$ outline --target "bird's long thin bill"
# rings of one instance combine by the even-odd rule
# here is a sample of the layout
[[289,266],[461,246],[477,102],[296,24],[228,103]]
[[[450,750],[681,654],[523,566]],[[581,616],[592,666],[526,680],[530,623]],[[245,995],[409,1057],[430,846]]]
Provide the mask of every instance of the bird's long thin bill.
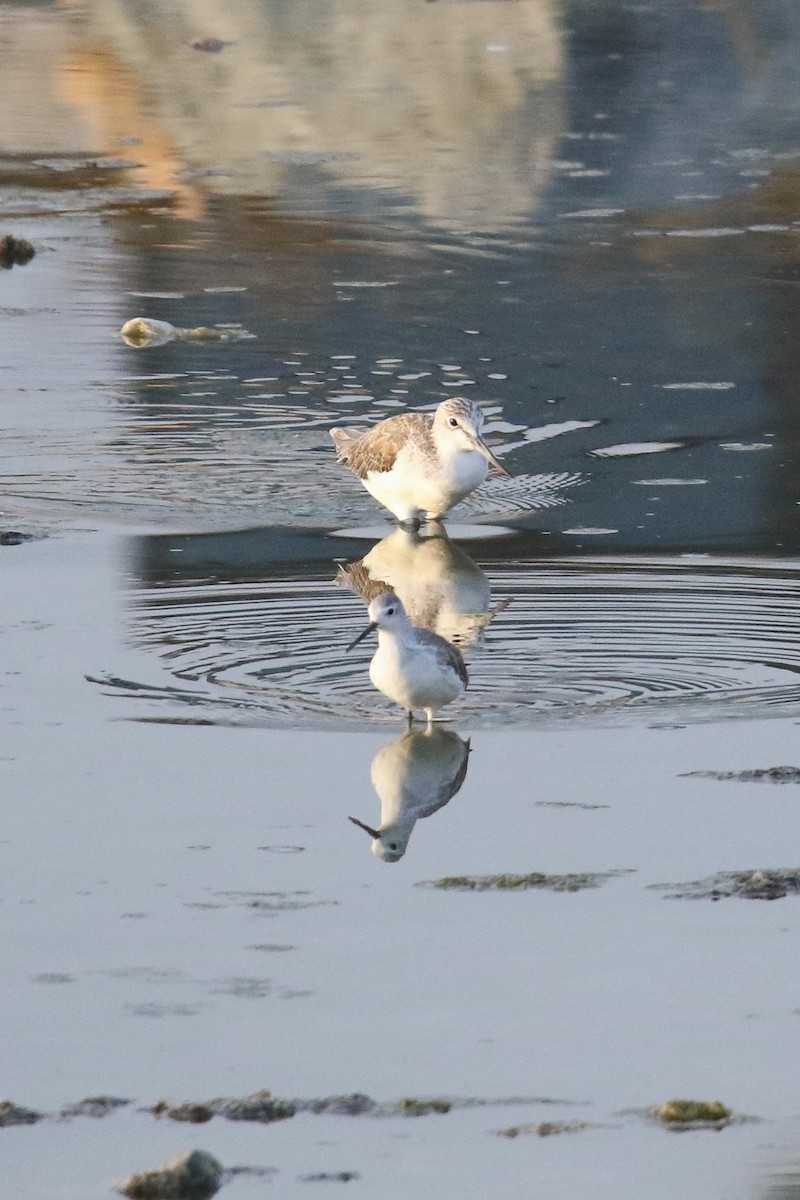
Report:
[[379,831],[369,826],[352,816],[348,818],[353,824],[366,831],[374,839],[381,837]]
[[369,634],[377,628],[377,623],[372,622],[350,643],[346,649],[346,652],[349,652]]
[[497,469],[503,476],[510,476],[510,473],[497,458],[483,440],[482,438],[476,438],[476,446],[479,451],[489,463]]

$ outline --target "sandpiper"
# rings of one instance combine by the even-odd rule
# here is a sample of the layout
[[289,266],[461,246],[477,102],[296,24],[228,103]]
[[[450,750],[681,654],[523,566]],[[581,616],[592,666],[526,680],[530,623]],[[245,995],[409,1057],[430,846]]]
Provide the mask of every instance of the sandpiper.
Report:
[[480,436],[484,420],[483,410],[474,402],[462,397],[451,397],[441,403],[434,414],[406,413],[391,417],[368,429],[334,428],[331,433],[339,458],[361,481],[366,489],[403,523],[440,518],[485,480],[490,464],[504,475],[510,475]]
[[468,685],[468,673],[460,651],[443,638],[427,629],[416,627],[410,621],[401,602],[394,593],[388,592],[374,598],[368,608],[370,623],[348,647],[348,652],[373,630],[378,630],[378,648],[371,661],[369,673],[373,685],[407,710],[410,724],[413,720],[413,709],[424,709],[429,723],[433,720],[433,712],[460,696]]

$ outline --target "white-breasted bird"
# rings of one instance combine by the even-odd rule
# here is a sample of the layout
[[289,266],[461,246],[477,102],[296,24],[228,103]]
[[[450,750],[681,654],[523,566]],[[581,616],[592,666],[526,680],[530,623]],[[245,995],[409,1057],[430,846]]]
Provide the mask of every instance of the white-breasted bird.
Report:
[[483,410],[474,401],[461,397],[450,397],[439,405],[434,414],[409,412],[391,417],[366,430],[346,427],[330,430],[340,460],[360,479],[367,491],[403,523],[440,518],[485,480],[491,463],[503,475],[510,475],[481,437],[484,418]]
[[378,631],[378,648],[371,661],[369,675],[374,686],[388,697],[405,708],[412,722],[414,709],[424,709],[429,723],[433,720],[433,713],[462,694],[468,683],[468,674],[462,655],[456,647],[428,629],[417,627],[411,623],[399,598],[393,593],[384,593],[374,598],[368,608],[370,623],[347,648],[348,652],[372,631]]

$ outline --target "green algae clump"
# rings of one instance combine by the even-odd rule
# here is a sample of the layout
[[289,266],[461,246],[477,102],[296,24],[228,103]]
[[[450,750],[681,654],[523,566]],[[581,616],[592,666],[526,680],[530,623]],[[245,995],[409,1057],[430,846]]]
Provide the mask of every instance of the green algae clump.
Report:
[[420,882],[416,886],[428,887],[444,890],[485,891],[506,891],[536,889],[547,889],[564,892],[574,892],[587,888],[597,887],[617,872],[550,875],[540,872],[531,872],[526,874],[511,874],[446,876],[439,879]]
[[433,1113],[444,1114],[449,1113],[452,1106],[452,1101],[434,1099],[428,1100],[422,1100],[407,1098],[400,1101],[398,1108],[400,1113],[406,1116],[421,1116]]
[[673,1099],[651,1110],[654,1117],[669,1127],[684,1126],[710,1126],[721,1128],[732,1120],[732,1112],[721,1101],[699,1101],[683,1099]]
[[496,1131],[497,1136],[512,1139],[525,1134],[533,1134],[540,1137],[547,1137],[561,1134],[579,1132],[591,1128],[590,1123],[583,1121],[574,1121],[572,1122],[545,1122],[513,1126]]

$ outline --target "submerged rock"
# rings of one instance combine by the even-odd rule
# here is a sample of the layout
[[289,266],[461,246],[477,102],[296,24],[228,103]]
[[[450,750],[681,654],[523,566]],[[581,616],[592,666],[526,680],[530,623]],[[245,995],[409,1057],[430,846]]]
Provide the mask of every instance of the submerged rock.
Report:
[[533,872],[528,874],[503,874],[480,876],[446,876],[436,880],[419,882],[416,886],[453,890],[483,891],[487,890],[506,891],[536,888],[573,892],[587,888],[599,887],[606,880],[621,872],[590,873],[555,875],[549,875],[539,872]]
[[720,1101],[700,1101],[684,1099],[674,1099],[649,1110],[649,1115],[666,1126],[675,1129],[709,1128],[720,1129],[731,1122],[734,1114]]
[[148,317],[137,317],[128,321],[122,326],[120,333],[127,344],[137,348],[163,345],[173,340],[230,342],[253,338],[255,336],[239,326],[179,328],[168,322]]
[[222,1185],[224,1172],[222,1165],[211,1155],[199,1149],[182,1153],[168,1160],[159,1167],[152,1170],[132,1175],[117,1185],[115,1189],[134,1200],[202,1200],[213,1195]]
[[1,1100],[0,1105],[0,1127],[12,1126],[24,1124],[32,1124],[42,1119],[44,1114],[20,1106],[8,1100]]
[[731,780],[745,782],[765,782],[782,784],[789,783],[800,783],[800,768],[788,765],[767,768],[751,769],[736,771],[731,770],[725,771],[702,770],[683,773],[682,777],[709,778],[719,780]]

